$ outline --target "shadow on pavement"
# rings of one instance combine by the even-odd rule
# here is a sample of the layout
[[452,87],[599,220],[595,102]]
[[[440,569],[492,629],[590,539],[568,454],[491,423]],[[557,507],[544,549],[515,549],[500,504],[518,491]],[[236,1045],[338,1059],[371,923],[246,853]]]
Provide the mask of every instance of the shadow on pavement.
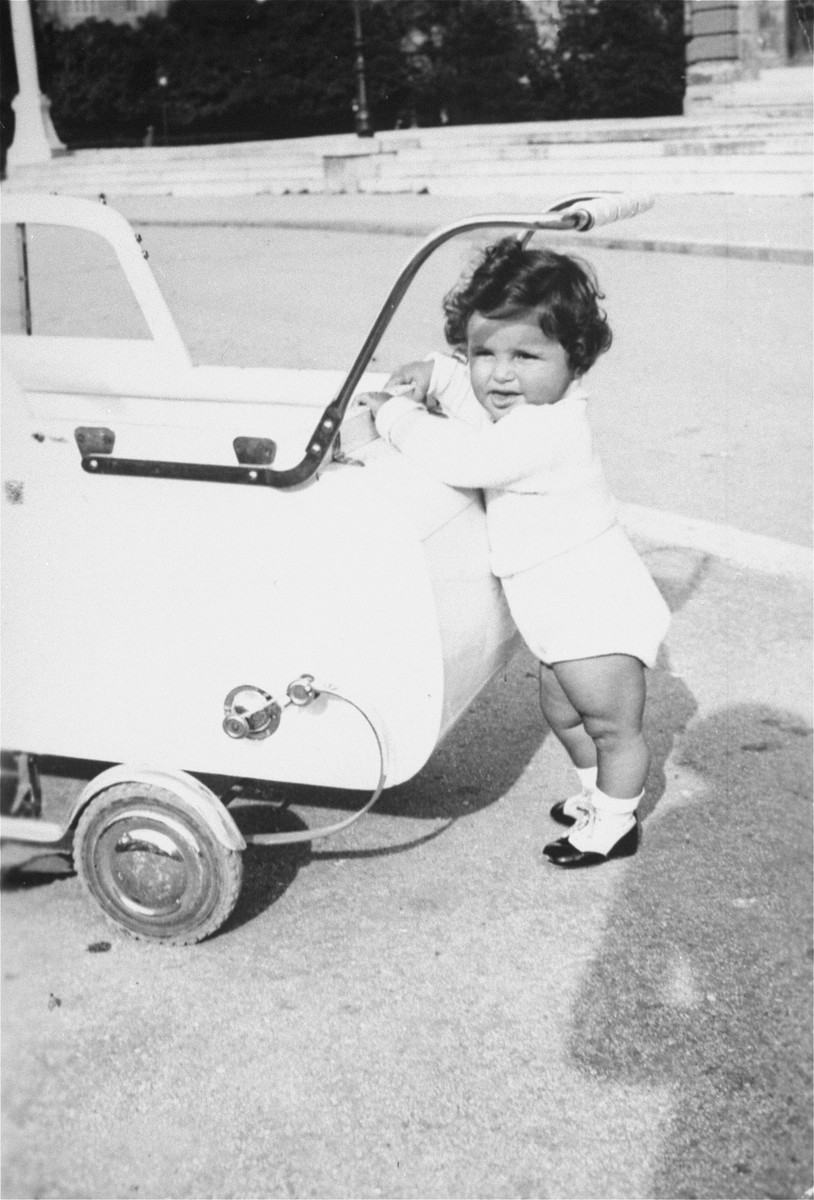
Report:
[[755,704],[724,709],[690,727],[675,760],[694,784],[645,827],[644,850],[621,878],[623,888],[609,919],[602,949],[589,974],[576,1006],[571,1050],[573,1058],[595,1080],[603,1077],[616,1084],[669,1088],[672,1114],[650,1196],[677,1199],[703,1198],[800,1197],[811,1183],[810,1066],[812,1060],[811,941],[811,730],[794,714]]
[[[672,670],[668,649],[665,644],[660,651],[656,670],[648,673],[644,733],[652,757],[645,790],[645,797],[639,809],[640,816],[644,819],[649,816],[664,793],[667,785],[667,766],[676,741],[684,732],[697,711],[698,705],[690,689]],[[645,552],[644,558],[672,614],[681,610],[702,583],[709,566],[709,557],[703,553],[685,548],[662,547]]]

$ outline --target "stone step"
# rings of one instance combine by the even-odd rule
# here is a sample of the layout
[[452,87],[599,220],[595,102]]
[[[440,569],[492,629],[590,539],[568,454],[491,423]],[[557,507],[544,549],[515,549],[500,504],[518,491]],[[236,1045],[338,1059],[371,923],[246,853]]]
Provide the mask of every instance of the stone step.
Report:
[[72,150],[60,154],[52,161],[62,163],[80,163],[97,166],[131,166],[138,169],[175,167],[188,162],[215,164],[223,162],[240,162],[250,160],[279,162],[287,164],[310,163],[321,160],[322,153],[312,149],[306,152],[289,150],[284,143],[247,142],[240,144],[240,153],[236,152],[234,143],[220,146],[153,147],[148,149],[139,147],[89,150],[84,149]]
[[[583,161],[594,171],[612,168],[621,173],[644,171],[661,175],[675,170],[680,163],[685,173],[720,173],[724,157],[727,171],[740,174],[747,171],[811,170],[812,148],[810,140],[791,142],[769,143],[760,154],[741,146],[723,156],[709,147],[693,146],[687,155],[676,147],[640,146],[605,144],[600,152],[586,153],[584,146],[534,147],[532,153],[520,154],[516,148],[475,147],[452,155],[434,156],[425,151],[351,159],[351,165],[360,173],[378,178],[429,179],[451,174],[493,173],[498,175],[535,173],[541,170],[567,170]],[[227,159],[217,162],[189,159],[171,165],[130,163],[94,164],[79,160],[61,159],[42,167],[19,168],[9,185],[17,190],[26,185],[52,184],[58,188],[70,185],[104,189],[115,181],[120,191],[126,184],[174,185],[206,179],[227,181],[237,179],[285,182],[289,187],[317,186],[326,181],[326,170],[322,159],[315,157],[311,162],[267,159]]]
[[244,169],[275,170],[285,173],[299,174],[310,171],[322,171],[322,156],[314,156],[308,159],[246,157],[242,158],[202,159],[192,156],[173,162],[127,160],[108,162],[87,159],[78,153],[76,156],[60,156],[45,164],[34,164],[16,168],[12,173],[16,176],[23,173],[47,170],[56,175],[66,176],[82,172],[109,173],[123,176],[176,175],[191,171],[203,171],[207,172]]
[[49,163],[17,168],[14,176],[44,172],[63,177],[89,172],[110,172],[122,177],[181,175],[191,173],[241,170],[301,176],[323,172],[325,158],[336,161],[350,159],[373,168],[415,170],[451,162],[470,165],[577,160],[651,160],[684,158],[710,160],[724,155],[727,159],[751,161],[758,157],[798,156],[811,154],[814,139],[810,133],[730,142],[707,141],[654,143],[606,142],[600,146],[581,143],[545,145],[474,145],[403,150],[399,153],[364,153],[299,156],[259,156],[254,154],[211,159],[191,155],[171,162],[135,158],[108,161],[87,157],[81,153],[56,158]]
[[814,75],[810,65],[763,69],[756,78],[731,79],[727,81],[716,81],[714,77],[694,83],[688,93],[693,113],[699,113],[699,105],[711,105],[720,113],[732,112],[756,114],[799,114],[810,119],[814,97]]
[[[89,174],[67,177],[16,176],[3,184],[4,191],[14,192],[29,191],[81,196],[114,195],[242,195],[302,193],[320,193],[326,190],[325,180],[320,174],[297,179],[287,175],[278,178],[244,172],[220,173],[200,172],[189,176],[123,177],[108,173],[100,175]],[[399,190],[415,190],[410,186],[400,185]]]
[[702,176],[675,171],[656,177],[645,171],[623,175],[585,170],[579,173],[547,172],[538,176],[481,176],[474,180],[463,176],[438,177],[428,181],[422,186],[393,178],[362,182],[358,190],[368,194],[397,194],[409,192],[425,192],[433,196],[501,195],[510,194],[515,196],[576,193],[584,190],[613,192],[640,191],[658,194],[702,195],[706,194],[770,196],[809,196],[812,192],[811,176],[796,172],[744,174],[739,176],[730,173]]
[[[641,158],[715,156],[719,155],[794,154],[811,153],[814,143],[814,134],[809,132],[773,137],[756,137],[748,139],[712,139],[691,141],[643,142],[564,143],[511,145],[470,145],[453,147],[455,160],[468,162],[491,161],[593,159],[597,157]],[[441,148],[403,149],[393,160],[399,163],[409,164],[438,161],[442,153]]]
[[11,190],[23,190],[30,186],[48,186],[60,190],[70,185],[104,189],[116,183],[119,187],[140,184],[146,186],[160,185],[165,189],[177,183],[204,180],[222,180],[243,179],[257,181],[274,178],[295,185],[322,182],[324,175],[322,160],[316,160],[312,163],[291,165],[269,161],[251,161],[229,160],[216,164],[191,160],[171,167],[152,165],[148,168],[131,164],[95,165],[82,162],[69,162],[56,160],[51,164],[31,166],[18,169],[4,185]]
[[666,142],[677,140],[747,138],[811,132],[813,123],[810,106],[786,119],[768,119],[760,113],[743,115],[737,112],[716,114],[699,118],[681,117],[620,120],[603,119],[562,122],[537,122],[525,124],[441,127],[378,133],[369,141],[386,150],[404,150],[411,148],[437,147],[439,143],[450,145],[483,144],[525,145],[563,143],[593,144],[599,142]]
[[95,167],[84,164],[76,164],[59,170],[28,167],[15,172],[9,183],[17,183],[23,179],[51,179],[57,182],[78,181],[88,179],[146,180],[161,181],[201,177],[217,178],[223,176],[240,175],[260,178],[267,177],[286,178],[295,181],[313,178],[322,178],[323,166],[321,160],[313,164],[290,166],[268,162],[226,162],[216,165],[191,162],[174,166],[170,171],[165,167],[140,170],[132,167]]
[[767,120],[759,118],[752,121],[714,122],[657,129],[628,130],[615,128],[603,131],[584,129],[563,131],[544,126],[522,134],[512,133],[490,137],[488,125],[473,133],[468,131],[437,138],[430,136],[433,131],[419,131],[419,136],[405,137],[399,141],[391,134],[378,134],[374,140],[379,149],[404,152],[410,149],[437,149],[440,143],[451,146],[488,145],[523,146],[573,144],[591,146],[605,143],[660,144],[715,140],[722,142],[810,134],[814,125],[811,119]]
[[810,107],[794,119],[768,121],[764,116],[744,117],[739,113],[694,119],[690,117],[654,118],[620,120],[612,119],[519,123],[508,125],[453,126],[378,132],[371,138],[360,139],[350,134],[305,138],[196,145],[85,149],[71,152],[71,157],[82,155],[83,160],[98,162],[177,162],[192,158],[196,160],[255,157],[285,159],[303,157],[308,159],[325,154],[389,152],[463,145],[488,146],[496,144],[510,146],[566,144],[592,145],[598,142],[666,143],[672,141],[739,140],[811,133],[813,124]]
[[90,195],[106,192],[112,194],[226,195],[297,192],[430,192],[438,195],[537,190],[541,178],[564,191],[589,186],[614,190],[644,186],[650,190],[804,195],[812,191],[812,120],[773,121],[739,116],[709,119],[684,117],[448,127],[384,132],[363,140],[353,135],[191,147],[143,147],[78,151],[56,157],[49,163],[14,169],[4,186],[9,190],[35,190]]
[[480,172],[498,175],[517,175],[538,173],[542,170],[574,170],[584,163],[584,169],[602,171],[611,170],[620,174],[646,171],[655,175],[668,174],[677,170],[700,174],[728,172],[741,174],[756,171],[805,170],[811,167],[814,158],[810,150],[807,154],[741,154],[726,158],[724,167],[719,156],[692,155],[684,157],[616,157],[597,154],[589,157],[521,159],[509,160],[499,158],[472,160],[458,156],[411,163],[398,158],[372,162],[377,177],[428,177],[472,173],[474,167]]

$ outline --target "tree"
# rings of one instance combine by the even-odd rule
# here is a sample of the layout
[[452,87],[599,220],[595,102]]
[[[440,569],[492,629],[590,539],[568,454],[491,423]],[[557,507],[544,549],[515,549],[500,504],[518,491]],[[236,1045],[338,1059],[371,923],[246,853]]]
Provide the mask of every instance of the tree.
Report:
[[103,136],[106,131],[115,138],[132,138],[142,134],[152,114],[150,98],[155,86],[155,71],[149,49],[133,28],[105,21],[88,21],[71,30],[59,30],[49,23],[43,24],[38,41],[38,54],[44,90],[51,99],[53,124],[67,142]]
[[561,6],[562,20],[553,64],[559,86],[545,115],[565,118],[634,117],[681,114],[683,108],[685,57],[683,0],[566,0]]
[[[206,136],[272,138],[340,132],[352,129],[353,69],[353,30],[348,0],[274,0],[268,4],[250,0],[172,0],[165,17],[147,15],[136,28],[89,20],[69,30],[43,23],[40,52],[56,125],[65,139],[74,144],[104,139],[109,144],[142,136],[148,124],[159,125],[160,108],[165,104],[172,141]],[[168,81],[164,90],[158,85],[159,75]]]
[[[352,132],[355,90],[352,0],[172,0],[165,16],[148,15],[136,27],[89,20],[69,30],[38,22],[37,37],[43,88],[50,97],[55,126],[68,145],[119,144],[141,140],[150,124],[163,136],[165,121],[170,141],[269,139]],[[561,0],[562,22],[556,51],[542,50],[533,21],[521,0],[361,0],[368,101],[375,129],[401,124],[482,123],[581,117],[646,116],[682,112],[684,48],[682,0]]]
[[525,6],[517,0],[384,0],[373,9],[388,8],[401,34],[400,43],[405,61],[408,109],[418,124],[435,125],[444,120],[452,124],[529,120],[541,115],[540,100],[552,83],[548,64]]

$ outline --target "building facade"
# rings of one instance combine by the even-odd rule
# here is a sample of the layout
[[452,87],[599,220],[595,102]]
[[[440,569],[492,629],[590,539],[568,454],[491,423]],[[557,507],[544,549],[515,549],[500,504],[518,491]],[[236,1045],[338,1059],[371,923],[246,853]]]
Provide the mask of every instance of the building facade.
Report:
[[88,20],[107,20],[118,24],[125,23],[133,25],[141,18],[149,13],[164,14],[168,6],[169,0],[38,0],[38,7],[42,16],[62,27],[70,28]]
[[812,62],[812,34],[814,27],[814,0],[685,0],[685,24],[688,40],[686,55],[688,85],[714,78],[721,82],[756,76],[764,69]]

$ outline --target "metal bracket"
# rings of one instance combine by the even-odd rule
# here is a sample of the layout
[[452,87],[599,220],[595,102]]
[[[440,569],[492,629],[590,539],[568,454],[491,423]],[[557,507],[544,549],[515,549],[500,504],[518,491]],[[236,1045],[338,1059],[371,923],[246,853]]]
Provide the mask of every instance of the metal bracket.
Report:
[[261,465],[268,466],[272,464],[276,455],[277,446],[273,440],[266,438],[257,438],[240,436],[233,439],[233,446],[238,463],[245,465]]
[[112,453],[115,443],[115,435],[113,431],[105,427],[78,427],[75,431],[75,440],[82,456],[91,455],[108,455]]
[[17,234],[16,241],[20,306],[26,335],[31,336],[33,330],[28,257],[28,249],[26,225],[21,222],[16,225]]

